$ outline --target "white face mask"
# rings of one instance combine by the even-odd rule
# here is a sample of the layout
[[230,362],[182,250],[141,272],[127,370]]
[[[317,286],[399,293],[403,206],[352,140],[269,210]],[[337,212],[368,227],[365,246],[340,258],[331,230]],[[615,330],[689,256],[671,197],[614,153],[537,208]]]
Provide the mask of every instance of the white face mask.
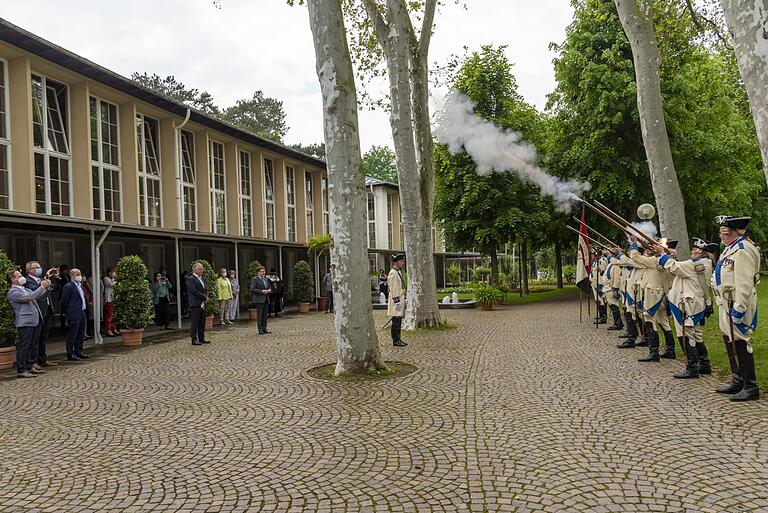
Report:
[[24,286],[26,282],[26,278],[22,276],[17,279],[17,284],[20,286]]
[[76,282],[82,282],[82,276],[80,275],[78,275],[73,278],[73,280]]

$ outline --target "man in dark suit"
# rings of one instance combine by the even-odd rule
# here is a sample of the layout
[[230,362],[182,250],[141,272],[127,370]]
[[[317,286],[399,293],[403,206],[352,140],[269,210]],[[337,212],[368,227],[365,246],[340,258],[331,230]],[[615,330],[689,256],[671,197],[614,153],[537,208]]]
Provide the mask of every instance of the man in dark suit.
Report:
[[24,286],[33,291],[37,290],[40,287],[43,280],[47,280],[51,281],[50,293],[38,301],[38,305],[42,315],[42,323],[37,343],[33,345],[33,358],[35,361],[33,368],[38,370],[42,367],[46,367],[57,366],[58,364],[47,360],[46,345],[47,340],[54,315],[51,294],[55,294],[55,285],[51,278],[57,274],[59,270],[51,269],[43,275],[43,269],[39,262],[35,261],[31,261],[26,264],[27,279]]
[[67,322],[67,335],[66,340],[67,360],[74,361],[91,358],[84,353],[84,340],[87,317],[86,313],[87,303],[82,285],[82,278],[81,271],[76,268],[71,268],[69,272],[70,281],[63,285],[61,299],[62,310]]
[[24,287],[26,279],[19,271],[12,271],[7,276],[10,285],[7,297],[15,313],[15,325],[18,331],[17,352],[16,356],[18,377],[23,378],[32,378],[45,372],[41,368],[36,369],[32,367],[35,362],[31,356],[33,345],[37,343],[42,319],[41,311],[38,305],[38,300],[43,299],[49,295],[50,281],[43,280],[38,290],[32,291]]
[[192,273],[187,279],[185,283],[188,296],[188,302],[190,321],[190,333],[192,341],[192,345],[201,345],[211,343],[205,339],[205,306],[208,300],[207,289],[203,278],[204,270],[203,265],[197,262],[192,265]]
[[250,290],[253,297],[253,301],[257,309],[257,322],[259,334],[266,334],[271,332],[267,330],[267,319],[270,304],[269,295],[272,292],[270,280],[265,276],[266,272],[264,267],[257,268],[257,276],[251,279]]

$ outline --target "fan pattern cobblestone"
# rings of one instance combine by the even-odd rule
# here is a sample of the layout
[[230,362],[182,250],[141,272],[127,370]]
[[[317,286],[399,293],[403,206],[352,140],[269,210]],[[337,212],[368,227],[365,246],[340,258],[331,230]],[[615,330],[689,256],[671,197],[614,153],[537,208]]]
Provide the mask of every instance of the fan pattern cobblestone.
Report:
[[[491,312],[455,311],[446,313],[459,329],[408,335],[409,346],[401,349],[382,343],[385,358],[414,363],[418,371],[403,378],[352,384],[316,380],[305,375],[308,368],[332,361],[334,353],[332,318],[322,314],[288,318],[269,324],[273,334],[262,338],[251,324],[214,332],[212,345],[193,347],[184,339],[134,350],[107,350],[89,361],[63,365],[35,380],[17,380],[9,373],[0,380],[0,506],[2,512],[339,512],[611,512],[646,511],[698,513],[768,511],[768,410],[763,402],[735,405],[713,392],[715,377],[682,383],[671,378],[680,363],[639,364],[640,350],[618,351],[606,330],[578,323],[577,309],[569,301],[505,308]],[[376,320],[381,326],[386,318],[377,312]]]

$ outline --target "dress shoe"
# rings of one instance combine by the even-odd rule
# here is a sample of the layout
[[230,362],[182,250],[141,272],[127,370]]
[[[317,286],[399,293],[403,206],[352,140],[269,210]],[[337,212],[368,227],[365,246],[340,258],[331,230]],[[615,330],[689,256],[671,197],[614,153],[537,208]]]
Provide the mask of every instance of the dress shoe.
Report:
[[40,364],[43,367],[53,367],[58,366],[58,363],[53,362],[49,361],[46,360]]
[[633,348],[637,346],[633,340],[626,340],[621,344],[617,345],[617,348],[622,349],[629,348]]
[[41,371],[43,370],[41,366],[37,363],[34,363],[32,366],[32,370],[36,370]]
[[676,359],[676,354],[673,352],[665,352],[658,356],[662,359]]
[[259,331],[258,334],[261,335],[266,334],[266,332],[264,331]]
[[28,371],[24,371],[26,372],[18,373],[17,376],[19,378],[33,378],[37,377],[36,375]]
[[110,337],[115,337],[116,335],[110,331],[107,331],[105,334],[105,336]]
[[271,334],[272,332],[268,330],[264,330],[264,332],[262,333],[267,334]]
[[204,340],[200,343],[205,344],[209,344],[212,343],[208,340]]
[[45,370],[32,368],[29,372],[36,375],[43,374],[46,372]]
[[90,359],[90,356],[87,355],[83,353],[80,353],[76,354],[76,356],[81,359]]
[[67,360],[72,361],[79,361],[82,359],[77,356],[73,355],[68,355],[67,358]]
[[645,357],[641,358],[640,358],[636,361],[641,362],[660,362],[660,357],[657,355],[650,355],[650,354]]
[[393,346],[400,347],[408,346],[406,345],[408,344],[400,340],[393,342]]
[[203,342],[197,341],[192,341],[192,343],[191,344],[195,346],[203,345]]

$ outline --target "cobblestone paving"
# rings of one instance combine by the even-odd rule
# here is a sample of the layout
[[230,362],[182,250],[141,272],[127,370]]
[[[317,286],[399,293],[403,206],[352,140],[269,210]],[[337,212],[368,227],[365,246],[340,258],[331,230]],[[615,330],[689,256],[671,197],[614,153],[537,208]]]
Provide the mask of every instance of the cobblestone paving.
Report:
[[670,378],[680,363],[641,364],[636,361],[642,350],[618,351],[607,331],[577,322],[577,307],[568,302],[505,308],[494,312],[448,312],[458,330],[409,336],[410,345],[402,350],[383,344],[385,357],[415,363],[420,370],[401,379],[353,384],[317,381],[306,376],[305,369],[332,360],[334,348],[331,317],[319,314],[271,322],[272,336],[260,338],[252,325],[215,332],[210,346],[193,347],[183,340],[126,351],[110,351],[88,362],[64,365],[36,380],[0,379],[0,512],[227,512],[231,511],[408,512],[610,512],[646,511],[725,512],[768,511],[768,410],[765,402],[735,405],[714,393],[715,378],[682,383]]

